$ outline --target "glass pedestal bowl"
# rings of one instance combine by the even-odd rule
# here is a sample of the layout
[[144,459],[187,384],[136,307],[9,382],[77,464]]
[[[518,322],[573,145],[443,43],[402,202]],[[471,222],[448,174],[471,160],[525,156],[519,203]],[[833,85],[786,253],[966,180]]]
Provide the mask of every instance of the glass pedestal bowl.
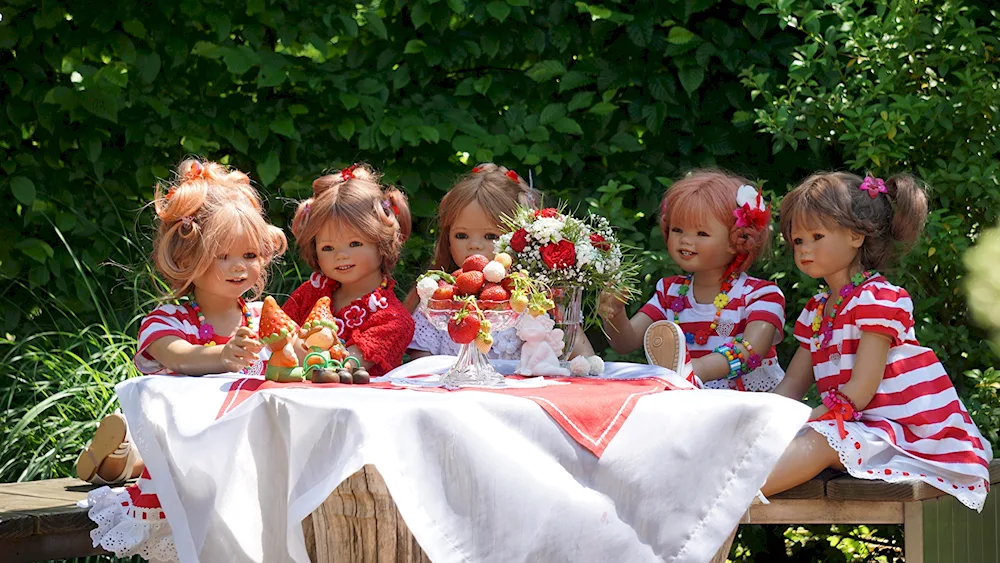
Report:
[[[505,382],[504,378],[489,362],[488,358],[472,342],[461,345],[455,364],[441,377],[441,384],[451,387],[474,386],[503,386]],[[509,301],[496,302],[479,301],[478,305],[484,316],[491,326],[491,334],[495,334],[514,325],[520,315],[510,308]],[[462,302],[431,299],[420,305],[420,310],[435,328],[447,333],[448,324],[454,314],[462,308]]]

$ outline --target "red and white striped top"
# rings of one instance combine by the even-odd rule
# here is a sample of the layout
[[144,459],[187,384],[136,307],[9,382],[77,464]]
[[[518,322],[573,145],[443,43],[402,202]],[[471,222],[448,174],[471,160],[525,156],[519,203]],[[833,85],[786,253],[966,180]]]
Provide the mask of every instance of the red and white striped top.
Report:
[[981,435],[958,396],[948,375],[933,351],[920,345],[915,336],[912,300],[906,291],[878,275],[858,286],[844,301],[834,320],[832,337],[826,346],[818,348],[812,325],[821,294],[810,299],[795,323],[794,337],[811,352],[814,376],[820,393],[837,388],[851,379],[857,349],[863,332],[883,334],[892,340],[882,380],[870,403],[862,407],[862,421],[846,424],[850,436],[844,441],[830,429],[830,421],[811,422],[810,426],[826,436],[853,476],[886,480],[919,479],[954,495],[970,507],[981,509],[989,483],[988,464],[993,455],[990,445]]
[[[195,345],[203,344],[198,335],[198,319],[193,309],[186,305],[163,304],[157,307],[142,320],[139,330],[137,350],[134,359],[135,364],[140,373],[151,375],[174,374],[175,372],[167,369],[148,353],[147,348],[158,339],[168,336],[175,336]],[[253,326],[259,326],[262,302],[256,301],[246,303],[253,320]],[[215,335],[211,340],[217,344],[223,345],[229,341],[229,336]]]
[[[743,272],[735,281],[727,295],[730,299],[720,316],[717,330],[711,333],[705,345],[696,343],[688,336],[687,348],[692,358],[699,358],[711,353],[716,348],[743,334],[748,323],[762,320],[775,326],[776,331],[772,345],[766,354],[761,354],[764,359],[777,358],[774,346],[782,340],[783,334],[785,297],[775,283],[752,277]],[[674,276],[659,280],[653,297],[639,310],[654,321],[669,320],[678,323],[686,335],[695,335],[701,330],[708,331],[716,313],[716,306],[712,303],[704,304],[695,302],[691,291],[683,297],[677,292],[683,284],[683,276]],[[682,300],[684,308],[678,315],[670,307],[675,300]]]

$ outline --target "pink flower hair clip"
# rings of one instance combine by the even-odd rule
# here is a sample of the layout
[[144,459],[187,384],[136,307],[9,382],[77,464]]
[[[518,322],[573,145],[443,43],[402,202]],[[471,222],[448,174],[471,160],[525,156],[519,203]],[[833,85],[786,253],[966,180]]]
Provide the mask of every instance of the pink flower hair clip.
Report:
[[738,190],[737,197],[737,203],[738,207],[732,212],[736,220],[736,226],[742,228],[752,227],[759,231],[767,228],[770,221],[770,215],[769,206],[760,193],[753,186],[745,185],[741,185]]
[[880,178],[869,176],[866,177],[858,188],[862,191],[867,191],[871,199],[875,199],[880,194],[887,194],[887,189],[884,181]]

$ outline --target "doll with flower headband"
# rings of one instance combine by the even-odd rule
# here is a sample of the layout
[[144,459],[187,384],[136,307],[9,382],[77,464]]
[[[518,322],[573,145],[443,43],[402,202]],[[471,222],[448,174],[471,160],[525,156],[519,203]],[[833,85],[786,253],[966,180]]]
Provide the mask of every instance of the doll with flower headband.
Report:
[[[533,188],[515,171],[493,163],[481,163],[464,175],[450,188],[441,201],[438,210],[438,229],[431,269],[452,272],[460,268],[468,257],[479,254],[491,261],[495,255],[495,243],[507,229],[503,225],[503,217],[514,217],[519,207],[538,208],[541,202],[541,194]],[[410,357],[417,358],[430,355],[457,355],[460,347],[443,331],[436,329],[421,312],[414,312],[415,332],[409,347]],[[519,360],[522,342],[513,327],[493,334],[493,345],[488,354],[490,358]],[[407,308],[413,312],[422,296],[430,297],[436,289],[436,281],[425,279],[426,286],[413,289],[406,299]],[[593,349],[585,334],[581,331],[573,348],[572,356],[593,356]]]
[[381,376],[401,364],[403,355],[414,331],[413,319],[395,295],[392,273],[411,228],[411,220],[407,200],[399,190],[382,187],[377,173],[366,164],[351,166],[335,173],[322,176],[313,182],[313,197],[300,203],[293,220],[292,228],[302,259],[314,270],[310,278],[295,290],[282,307],[292,320],[301,325],[320,298],[329,296],[338,334],[350,355],[357,358],[373,377]]
[[888,266],[919,237],[928,213],[927,196],[918,179],[902,173],[885,180],[846,173],[814,174],[784,197],[781,206],[781,231],[794,252],[795,265],[808,276],[824,280],[829,290],[810,298],[795,324],[794,334],[800,345],[788,366],[787,375],[775,392],[799,401],[815,381],[822,400],[802,432],[793,440],[761,489],[768,496],[807,481],[826,468],[836,468],[858,478],[893,482],[919,480],[956,497],[971,509],[982,510],[990,482],[988,467],[993,451],[971,419],[936,354],[916,341],[913,302],[906,290],[893,284],[877,271]]
[[[166,190],[157,185],[154,202],[158,224],[153,253],[156,269],[170,288],[169,301],[157,307],[144,318],[140,326],[134,363],[141,373],[151,375],[199,375],[242,371],[263,365],[263,353],[256,331],[262,303],[243,299],[246,293],[256,298],[265,286],[267,265],[286,250],[286,239],[281,230],[268,223],[259,197],[246,174],[213,162],[189,158],[179,165],[175,182]],[[119,492],[104,486],[89,493],[90,516],[98,525],[91,533],[95,545],[124,557],[140,554],[148,559],[176,559],[172,536],[144,465],[128,435],[126,420],[119,414],[111,414],[101,422],[89,447],[80,456],[76,465],[79,478],[98,484],[118,484],[140,475],[138,482]]]
[[657,282],[654,295],[630,320],[626,314],[622,297],[605,293],[600,296],[599,312],[607,322],[611,347],[622,354],[644,347],[649,362],[675,370],[693,382],[708,388],[770,391],[782,380],[783,372],[778,364],[774,347],[782,339],[784,319],[784,296],[775,283],[747,275],[746,270],[766,251],[770,238],[770,209],[757,189],[746,179],[722,171],[698,170],[675,182],[666,193],[661,203],[660,224],[669,255],[686,274],[663,278]]

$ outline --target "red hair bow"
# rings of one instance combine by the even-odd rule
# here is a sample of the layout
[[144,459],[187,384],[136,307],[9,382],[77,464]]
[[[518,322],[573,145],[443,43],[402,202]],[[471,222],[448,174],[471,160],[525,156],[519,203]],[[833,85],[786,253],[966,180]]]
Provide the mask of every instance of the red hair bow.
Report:
[[355,178],[354,171],[358,165],[354,164],[341,170],[341,174],[343,181],[347,181]]
[[520,183],[520,178],[518,174],[516,172],[512,170],[508,170],[505,174],[507,177],[516,183]]

